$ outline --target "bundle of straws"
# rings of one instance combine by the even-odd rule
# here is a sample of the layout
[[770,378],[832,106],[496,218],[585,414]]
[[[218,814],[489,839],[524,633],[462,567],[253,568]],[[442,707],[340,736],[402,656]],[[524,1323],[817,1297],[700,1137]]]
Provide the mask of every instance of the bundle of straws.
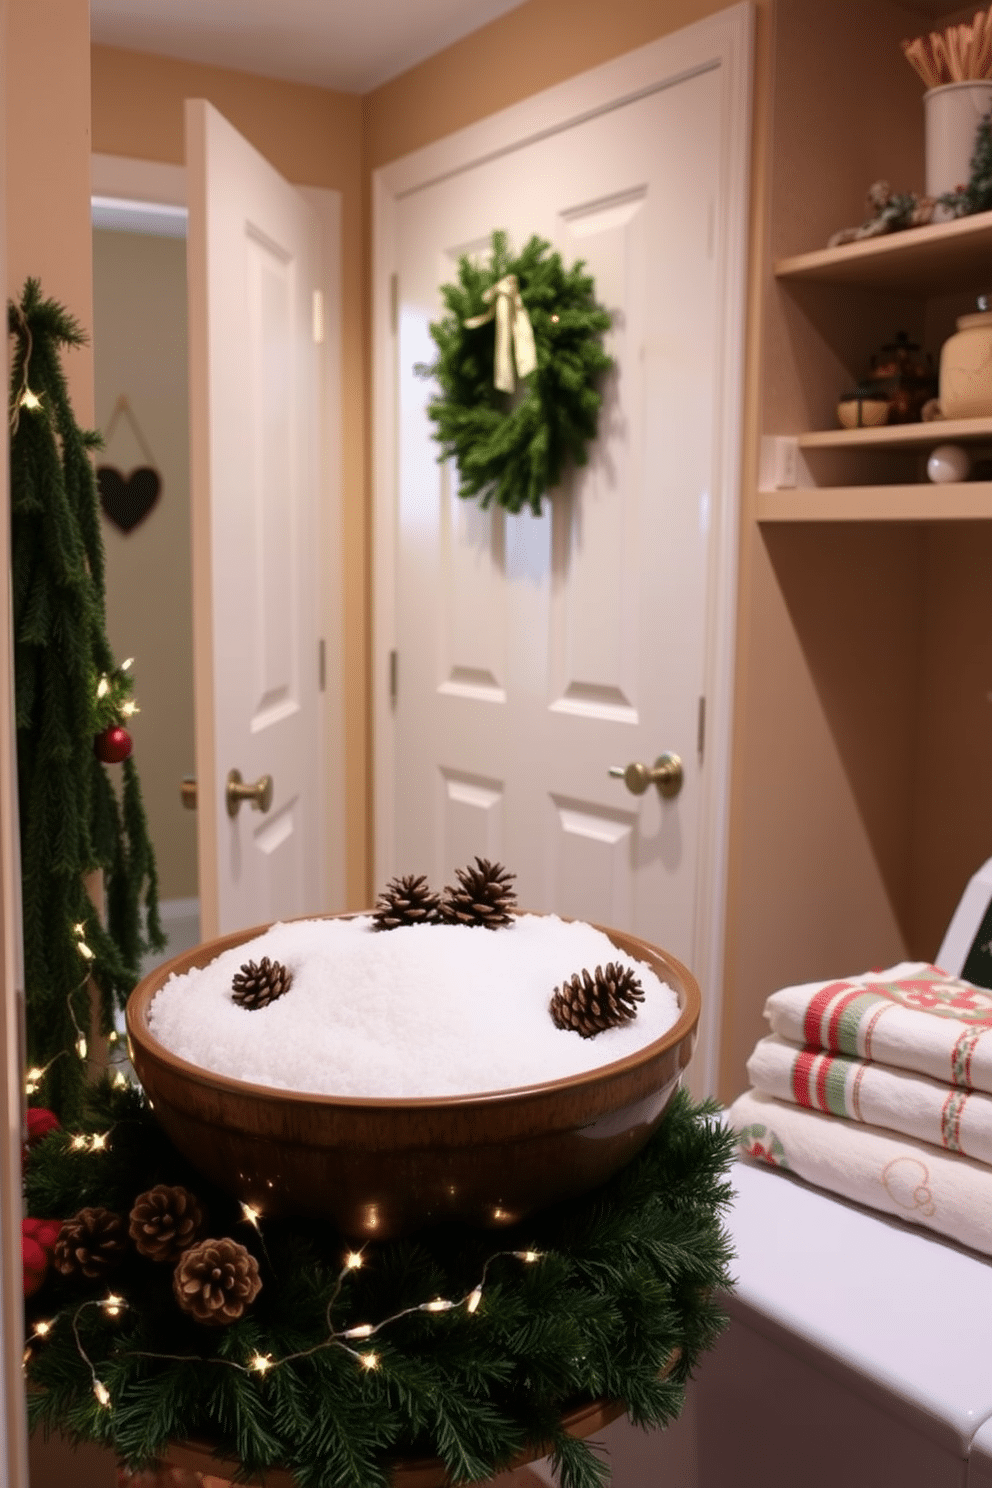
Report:
[[949,26],[942,32],[934,32],[901,43],[904,55],[928,87],[932,88],[950,83],[992,78],[992,7],[988,12],[978,11],[972,22]]

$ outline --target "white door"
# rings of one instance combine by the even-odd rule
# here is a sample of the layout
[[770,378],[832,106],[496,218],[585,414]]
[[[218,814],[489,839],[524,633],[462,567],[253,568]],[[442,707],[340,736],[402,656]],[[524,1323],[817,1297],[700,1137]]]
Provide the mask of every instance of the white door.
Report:
[[[317,599],[318,374],[316,329],[317,229],[309,204],[208,104],[198,99],[186,103],[189,232],[191,501],[193,534],[194,653],[201,928],[202,937],[323,908],[320,831],[322,812]],[[260,788],[261,810],[246,798],[235,812],[228,780],[236,770],[247,787],[271,778],[271,801]]]
[[[701,805],[709,762],[705,736],[711,641],[714,494],[727,464],[722,411],[727,217],[725,75],[713,65],[678,71],[645,92],[397,194],[391,221],[398,307],[395,343],[397,390],[393,871],[426,871],[439,886],[476,853],[499,859],[515,872],[521,904],[633,930],[698,968]],[[599,436],[586,469],[575,472],[546,500],[542,516],[507,516],[458,499],[455,470],[439,467],[426,406],[432,389],[413,370],[433,357],[428,325],[442,313],[439,285],[454,278],[460,253],[485,253],[493,227],[505,228],[517,249],[535,232],[571,261],[584,259],[613,322],[606,345],[616,364],[605,384]],[[609,768],[654,760],[669,751],[681,758],[684,782],[678,796],[633,795]]]

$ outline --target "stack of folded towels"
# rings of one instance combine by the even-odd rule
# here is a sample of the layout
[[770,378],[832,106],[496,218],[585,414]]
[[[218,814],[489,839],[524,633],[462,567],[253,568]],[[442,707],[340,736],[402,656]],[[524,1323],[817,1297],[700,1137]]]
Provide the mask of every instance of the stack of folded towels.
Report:
[[986,1254],[992,1254],[992,993],[920,962],[903,964],[845,980],[788,987],[769,996],[764,1012],[774,1032],[758,1043],[746,1067],[754,1088],[739,1097],[727,1113],[744,1155],[785,1170],[844,1197],[928,1227]]

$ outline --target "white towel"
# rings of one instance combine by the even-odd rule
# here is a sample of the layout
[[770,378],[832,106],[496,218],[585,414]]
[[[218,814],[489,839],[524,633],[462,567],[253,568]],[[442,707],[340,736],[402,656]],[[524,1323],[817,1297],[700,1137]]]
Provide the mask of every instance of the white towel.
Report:
[[744,1155],[790,1171],[820,1187],[899,1218],[920,1224],[981,1252],[992,1255],[992,1169],[979,1162],[868,1126],[806,1110],[751,1091],[736,1099],[726,1118],[738,1133],[740,1149]]
[[992,993],[922,963],[902,963],[888,969],[830,982],[811,983],[782,989],[768,997],[764,1010],[774,1032],[791,1042],[914,1071],[955,1087],[979,1089],[992,1095]]
[[760,1092],[803,1107],[903,1134],[949,1151],[955,1151],[992,1165],[992,1096],[955,1088],[907,1071],[799,1046],[774,1035],[759,1041],[748,1062],[747,1071],[753,1086]]

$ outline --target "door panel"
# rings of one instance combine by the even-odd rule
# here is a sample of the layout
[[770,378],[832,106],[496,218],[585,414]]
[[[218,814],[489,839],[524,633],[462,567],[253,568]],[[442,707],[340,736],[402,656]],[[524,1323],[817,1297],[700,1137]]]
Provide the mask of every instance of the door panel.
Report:
[[[704,691],[709,496],[715,458],[712,435],[716,372],[714,213],[719,186],[719,69],[710,69],[403,197],[397,205],[399,443],[397,613],[400,685],[397,705],[396,868],[450,882],[453,870],[476,853],[499,857],[516,873],[522,903],[636,930],[690,960],[695,919],[699,769],[696,751],[697,704]],[[466,244],[483,253],[495,227],[505,228],[518,249],[533,231],[551,241],[568,263],[583,257],[613,322],[606,344],[616,363],[605,383],[599,435],[586,468],[570,472],[538,517],[487,512],[456,497],[454,471],[438,466],[425,406],[431,390],[411,370],[433,356],[427,325],[441,314],[440,290]],[[672,749],[682,756],[686,781],[677,800],[631,796],[607,769]]]
[[[194,619],[201,922],[204,937],[265,921],[318,911],[323,905],[321,824],[322,798],[317,606],[318,362],[312,327],[319,249],[317,224],[309,205],[209,104],[187,102]],[[250,783],[271,774],[274,784],[272,807],[263,815],[244,803],[234,818],[227,811],[225,785],[231,768]]]

